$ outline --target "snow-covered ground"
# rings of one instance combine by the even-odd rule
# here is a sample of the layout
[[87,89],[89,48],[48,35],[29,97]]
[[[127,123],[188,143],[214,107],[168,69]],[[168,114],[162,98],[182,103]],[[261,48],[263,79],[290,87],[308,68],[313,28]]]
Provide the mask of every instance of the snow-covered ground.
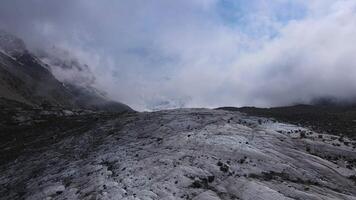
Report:
[[17,199],[21,197],[27,199],[139,199],[143,200],[156,199],[186,199],[203,200],[236,199],[252,200],[305,199],[356,199],[356,143],[347,139],[329,135],[318,134],[297,126],[279,123],[267,119],[248,116],[237,112],[203,109],[180,109],[147,113],[132,113],[110,121],[99,123],[95,128],[85,132],[70,130],[67,137],[50,146],[32,152],[28,150],[26,154],[0,168],[0,199]]

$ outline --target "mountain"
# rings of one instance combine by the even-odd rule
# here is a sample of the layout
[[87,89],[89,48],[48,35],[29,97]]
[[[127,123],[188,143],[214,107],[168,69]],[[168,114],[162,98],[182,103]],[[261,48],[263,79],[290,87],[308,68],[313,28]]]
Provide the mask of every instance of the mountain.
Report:
[[1,31],[0,36],[0,97],[29,105],[34,107],[45,106],[51,106],[78,109],[84,109],[104,111],[110,111],[121,112],[132,111],[132,109],[121,103],[110,100],[100,93],[92,86],[84,86],[77,83],[63,82],[58,80],[52,72],[52,69],[50,65],[44,63],[39,57],[27,50],[26,46],[22,40],[8,33]]
[[[102,199],[145,200],[175,199],[204,200],[286,200],[298,199],[315,200],[356,200],[356,143],[353,130],[355,110],[352,106],[331,106],[325,103],[313,106],[305,105],[270,109],[226,107],[214,110],[210,109],[186,109],[164,110],[153,112],[134,112],[126,105],[108,100],[106,94],[95,88],[96,80],[89,67],[61,49],[55,48],[32,52],[28,50],[22,40],[10,34],[0,33],[0,199],[8,200],[19,199],[33,200],[42,199]],[[184,106],[184,101],[168,101],[151,101],[152,108],[162,109],[172,105],[179,107]]]
[[[330,200],[356,200],[356,141],[343,137],[319,133],[303,127],[284,123],[279,123],[267,118],[249,116],[238,112],[204,109],[181,109],[167,111],[136,113],[128,113],[121,115],[88,114],[46,117],[41,118],[39,114],[34,114],[32,119],[19,123],[16,128],[24,126],[25,138],[15,137],[19,130],[8,134],[16,139],[0,140],[2,161],[7,154],[8,161],[0,164],[0,195],[2,199],[26,199],[30,200],[45,199],[148,199],[152,200],[167,199],[216,200],[290,200],[294,199],[313,200],[325,199]],[[27,123],[34,123],[33,128],[25,128]],[[19,149],[23,149],[21,153],[15,154]]]

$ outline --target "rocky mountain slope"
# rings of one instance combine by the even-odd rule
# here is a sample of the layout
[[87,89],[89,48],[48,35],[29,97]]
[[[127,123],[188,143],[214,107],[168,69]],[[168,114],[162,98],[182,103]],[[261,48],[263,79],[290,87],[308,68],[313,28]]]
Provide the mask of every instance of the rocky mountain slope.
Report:
[[[40,137],[22,140],[24,148],[20,155],[15,155],[0,165],[0,195],[2,199],[193,199],[197,200],[240,199],[249,200],[306,199],[325,200],[343,199],[356,200],[356,142],[344,137],[342,142],[338,136],[317,133],[307,129],[293,125],[275,122],[266,118],[254,117],[237,112],[203,109],[181,109],[148,113],[130,113],[118,115],[82,114],[76,113],[56,115],[56,119],[58,130],[44,129]],[[12,148],[11,139],[4,143],[2,139],[2,149]],[[42,126],[38,118],[25,122]]]
[[96,91],[93,87],[80,85],[79,83],[61,82],[52,73],[53,69],[51,65],[46,64],[34,54],[28,51],[23,41],[20,39],[6,32],[0,31],[0,97],[26,104],[35,107],[41,106],[42,104],[53,106],[69,108],[76,108],[95,110],[103,110],[120,112],[131,111],[129,107],[123,104],[116,102],[110,100]]

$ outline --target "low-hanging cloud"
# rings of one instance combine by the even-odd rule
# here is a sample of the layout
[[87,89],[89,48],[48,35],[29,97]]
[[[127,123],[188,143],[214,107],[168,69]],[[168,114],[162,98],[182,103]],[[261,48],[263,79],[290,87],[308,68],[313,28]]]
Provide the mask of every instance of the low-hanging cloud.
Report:
[[335,97],[341,100],[348,100],[356,98],[356,60],[354,56],[356,52],[356,3],[351,0],[293,0],[255,0],[246,2],[241,0],[193,0],[171,1],[161,0],[149,1],[137,0],[127,1],[102,0],[104,1],[84,0],[73,1],[17,0],[5,0],[0,3],[0,28],[13,32],[23,38],[31,48],[49,48],[53,45],[67,50],[90,66],[96,77],[97,87],[104,90],[114,99],[122,101],[139,110],[175,107],[213,107],[230,105],[235,106],[253,105],[258,106],[274,106],[298,103],[307,103],[321,97]]

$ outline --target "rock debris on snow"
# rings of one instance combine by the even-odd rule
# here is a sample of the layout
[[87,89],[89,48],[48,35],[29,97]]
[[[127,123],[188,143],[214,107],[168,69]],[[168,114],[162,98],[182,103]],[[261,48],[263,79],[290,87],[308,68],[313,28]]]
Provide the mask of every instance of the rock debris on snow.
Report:
[[[98,121],[92,129],[70,134],[49,146],[44,146],[39,150],[21,155],[15,160],[1,166],[0,181],[0,195],[2,199],[17,199],[22,198],[31,200],[44,199],[122,199],[130,200],[179,199],[210,200],[231,199],[257,200],[300,199],[327,200],[337,199],[356,200],[356,151],[351,144],[355,142],[344,137],[341,141],[332,139],[334,136],[316,133],[302,127],[270,121],[264,118],[252,117],[237,112],[203,109],[180,109],[147,113],[131,113],[106,121]],[[301,138],[300,132],[305,133]]]

